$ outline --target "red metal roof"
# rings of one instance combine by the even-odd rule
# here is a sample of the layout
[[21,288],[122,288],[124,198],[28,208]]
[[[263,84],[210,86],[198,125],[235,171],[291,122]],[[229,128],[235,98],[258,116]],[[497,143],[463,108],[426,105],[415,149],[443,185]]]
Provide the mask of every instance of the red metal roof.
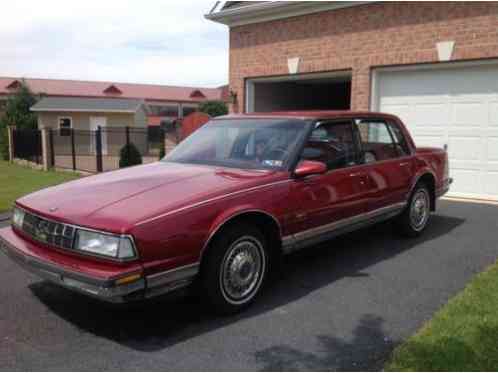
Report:
[[[144,84],[86,81],[69,80],[37,79],[26,78],[25,80],[30,88],[36,93],[43,93],[49,96],[99,97],[115,97],[120,90],[119,97],[141,99],[152,101],[167,101],[198,102],[206,100],[220,100],[222,92],[217,88],[187,87]],[[0,77],[0,96],[12,93],[12,88],[7,88],[17,81],[21,81],[21,78],[4,77]],[[198,90],[202,95],[197,94],[191,95]],[[109,93],[109,87],[113,87]]]

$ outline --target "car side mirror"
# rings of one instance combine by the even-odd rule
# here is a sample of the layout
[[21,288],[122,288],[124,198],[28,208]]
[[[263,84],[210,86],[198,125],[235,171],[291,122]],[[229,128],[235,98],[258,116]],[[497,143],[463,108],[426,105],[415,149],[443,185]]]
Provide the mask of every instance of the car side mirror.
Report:
[[322,174],[327,171],[327,167],[325,163],[317,161],[304,160],[300,162],[294,172],[295,177],[301,178],[313,175]]

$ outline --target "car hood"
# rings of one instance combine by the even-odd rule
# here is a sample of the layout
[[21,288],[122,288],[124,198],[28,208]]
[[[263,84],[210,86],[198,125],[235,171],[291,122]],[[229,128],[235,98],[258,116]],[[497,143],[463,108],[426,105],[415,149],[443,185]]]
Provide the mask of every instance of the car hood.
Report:
[[123,233],[132,228],[136,223],[170,211],[243,188],[248,188],[281,179],[287,175],[283,172],[258,170],[243,170],[219,167],[190,165],[164,162],[158,162],[150,164],[86,177],[30,194],[18,200],[18,205],[46,217],[72,224],[119,233]]

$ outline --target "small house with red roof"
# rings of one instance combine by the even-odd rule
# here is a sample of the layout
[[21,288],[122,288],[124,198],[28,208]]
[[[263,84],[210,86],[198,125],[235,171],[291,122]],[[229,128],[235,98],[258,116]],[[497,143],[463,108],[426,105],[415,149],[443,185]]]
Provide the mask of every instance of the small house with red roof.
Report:
[[209,100],[223,100],[224,87],[216,88],[174,86],[145,84],[68,80],[19,78],[11,77],[0,77],[0,116],[5,106],[6,101],[9,95],[13,94],[24,81],[34,93],[43,97],[31,110],[38,113],[40,127],[47,127],[58,128],[62,126],[69,128],[91,129],[92,123],[105,123],[112,126],[137,126],[141,127],[152,126],[158,126],[165,122],[172,121],[185,116],[195,111],[200,103]]

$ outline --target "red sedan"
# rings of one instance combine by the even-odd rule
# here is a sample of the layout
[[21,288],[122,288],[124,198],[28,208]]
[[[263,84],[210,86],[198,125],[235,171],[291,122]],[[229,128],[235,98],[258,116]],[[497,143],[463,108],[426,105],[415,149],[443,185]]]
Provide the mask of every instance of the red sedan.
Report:
[[0,230],[0,249],[15,261],[43,278],[79,292],[112,302],[125,302],[164,294],[195,282],[204,297],[220,312],[235,312],[251,303],[259,292],[276,257],[353,230],[393,218],[406,235],[415,236],[423,233],[436,206],[436,199],[449,189],[448,162],[444,149],[417,148],[401,121],[392,115],[364,112],[296,112],[252,115],[233,115],[216,118],[190,136],[160,162],[92,176],[30,194],[16,201],[11,227]]

